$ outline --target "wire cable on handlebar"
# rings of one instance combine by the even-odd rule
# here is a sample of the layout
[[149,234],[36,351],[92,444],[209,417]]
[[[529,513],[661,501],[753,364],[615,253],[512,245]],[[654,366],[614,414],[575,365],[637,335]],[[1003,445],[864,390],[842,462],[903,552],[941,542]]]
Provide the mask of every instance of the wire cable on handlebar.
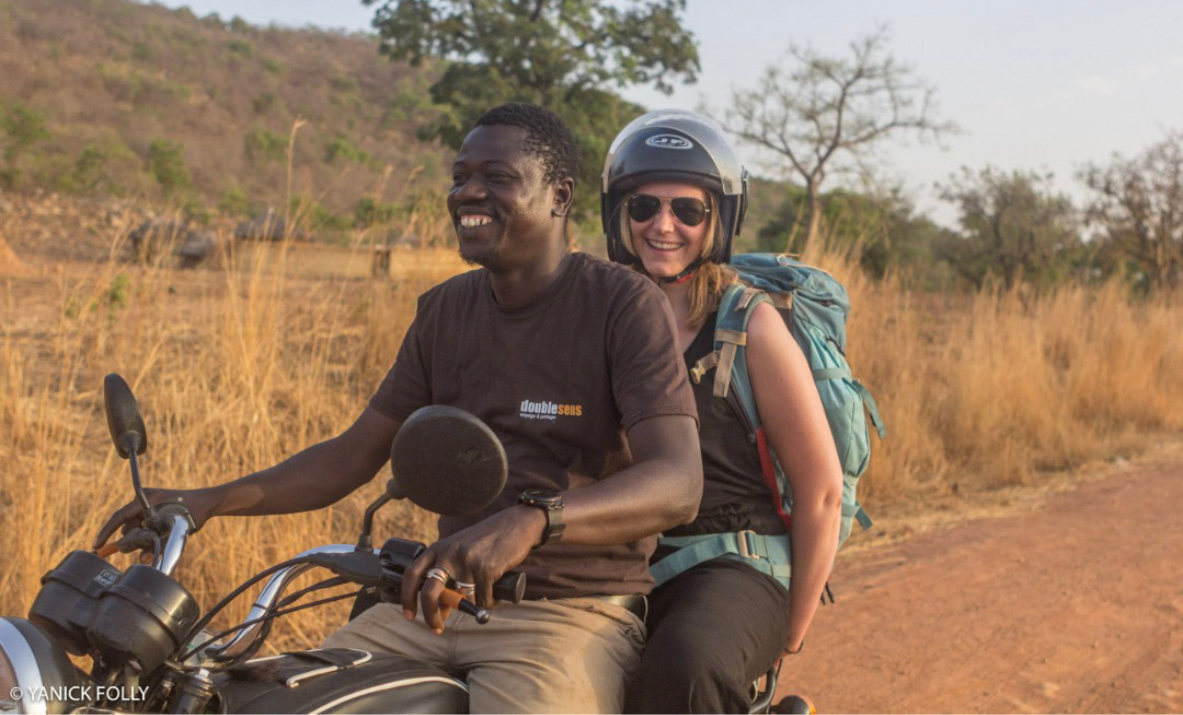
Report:
[[[182,641],[183,644],[189,644],[214,617],[219,612],[246,590],[263,579],[280,570],[309,561],[306,557],[297,557],[268,568],[251,578],[235,589],[213,607],[198,621],[190,629]],[[214,642],[215,639],[207,639],[202,645]],[[196,651],[195,647],[187,656]],[[177,662],[183,662],[184,658],[180,658]]]
[[307,587],[294,592],[281,600],[275,605],[274,610],[278,611],[296,602],[306,595],[310,593],[348,583],[352,583],[347,579],[339,576],[334,576],[311,585]]
[[[290,608],[277,610],[264,616],[245,622],[218,634],[212,640],[218,639],[243,628],[262,622],[266,622],[264,628],[260,630],[249,647],[242,653],[226,664],[214,666],[206,664],[202,666],[210,672],[229,670],[251,659],[263,643],[270,630],[270,626],[275,618],[309,608],[337,601],[356,597],[365,592],[376,588],[371,586],[347,593],[329,597]],[[188,651],[178,660],[183,661],[202,647],[197,645]],[[309,587],[305,592],[310,592],[313,587]],[[340,583],[348,582],[341,578]],[[336,581],[339,579],[330,579],[327,581]]]

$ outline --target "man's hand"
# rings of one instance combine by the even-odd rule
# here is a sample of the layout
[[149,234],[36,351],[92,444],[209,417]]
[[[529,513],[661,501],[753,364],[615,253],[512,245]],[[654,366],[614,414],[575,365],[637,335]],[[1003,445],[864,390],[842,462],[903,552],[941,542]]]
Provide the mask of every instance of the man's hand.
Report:
[[427,549],[404,573],[401,592],[404,615],[410,621],[416,616],[416,596],[422,607],[425,622],[437,633],[441,633],[450,610],[439,605],[444,583],[424,576],[433,567],[441,568],[455,580],[475,584],[475,603],[482,608],[494,608],[493,585],[497,579],[524,561],[533,547],[539,543],[546,525],[546,515],[541,509],[518,505],[502,511],[470,527],[438,541]]
[[[216,515],[216,500],[209,490],[182,490],[145,488],[143,493],[152,507],[164,502],[180,500],[189,511],[195,525],[195,530],[199,530],[209,518]],[[122,527],[124,534],[130,529],[141,524],[144,518],[143,511],[138,500],[134,499],[114,513],[100,530],[94,542],[93,548],[97,550],[105,544],[114,532]]]

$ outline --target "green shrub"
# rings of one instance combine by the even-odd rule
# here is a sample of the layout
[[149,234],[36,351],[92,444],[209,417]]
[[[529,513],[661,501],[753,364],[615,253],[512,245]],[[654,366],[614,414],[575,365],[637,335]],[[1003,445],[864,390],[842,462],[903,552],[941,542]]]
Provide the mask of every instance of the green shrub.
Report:
[[148,153],[149,171],[166,193],[171,194],[190,186],[190,177],[182,155],[183,147],[180,143],[160,138],[152,139]]
[[330,84],[333,90],[348,93],[356,91],[358,87],[357,81],[353,77],[338,75],[330,78]]
[[250,216],[256,213],[255,207],[245,192],[241,187],[235,186],[223,193],[223,194],[216,207],[224,214],[232,216]]
[[94,190],[99,185],[103,178],[103,170],[107,160],[107,153],[102,149],[92,144],[88,144],[75,162],[72,178],[77,190],[86,192]]
[[13,163],[19,155],[38,141],[51,136],[45,115],[17,102],[5,105],[0,103],[0,126],[3,130],[6,138],[4,157],[9,164]]
[[256,97],[252,102],[253,111],[257,114],[263,114],[276,105],[276,95],[271,92],[264,92]]
[[259,61],[266,70],[271,73],[277,75],[283,75],[287,70],[286,64],[280,60],[269,57],[261,57]]
[[231,55],[237,55],[243,57],[249,57],[252,53],[252,48],[251,43],[245,40],[238,39],[234,39],[226,43],[226,48]]
[[353,224],[355,228],[364,229],[376,224],[386,223],[392,220],[397,212],[397,207],[393,204],[383,204],[370,197],[364,197],[359,199],[355,207]]
[[261,160],[284,161],[286,157],[288,142],[286,138],[276,133],[260,128],[248,132],[244,139],[244,151],[248,160],[252,162]]
[[338,232],[346,231],[351,227],[352,221],[347,217],[334,213],[312,198],[301,195],[293,195],[290,201],[290,207],[291,215],[297,219],[299,224],[305,227],[311,232],[325,231]]
[[326,145],[325,154],[325,161],[332,163],[339,159],[365,164],[369,162],[371,158],[370,154],[356,147],[343,135],[339,135]]

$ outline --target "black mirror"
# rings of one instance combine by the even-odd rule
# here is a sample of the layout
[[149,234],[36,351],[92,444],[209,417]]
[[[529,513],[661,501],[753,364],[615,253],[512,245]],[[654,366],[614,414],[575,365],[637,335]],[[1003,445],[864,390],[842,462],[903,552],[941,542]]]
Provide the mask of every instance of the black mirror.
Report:
[[112,373],[104,378],[104,406],[110,433],[120,457],[128,459],[131,453],[138,455],[145,453],[147,445],[146,430],[135,398],[130,388],[120,375]]
[[464,516],[478,512],[492,502],[503,490],[507,476],[507,458],[501,442],[489,427],[471,413],[451,406],[433,405],[416,410],[403,424],[392,445],[391,464],[393,475],[389,490],[393,498],[408,498],[418,506],[441,515]]

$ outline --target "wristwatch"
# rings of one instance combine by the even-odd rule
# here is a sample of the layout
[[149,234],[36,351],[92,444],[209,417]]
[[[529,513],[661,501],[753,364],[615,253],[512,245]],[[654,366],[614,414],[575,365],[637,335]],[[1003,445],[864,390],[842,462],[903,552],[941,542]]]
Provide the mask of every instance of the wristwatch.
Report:
[[534,507],[544,510],[547,516],[547,526],[543,533],[541,541],[533,548],[538,548],[549,543],[558,543],[566,526],[562,514],[563,507],[561,495],[558,491],[543,489],[528,489],[519,494],[518,504]]

